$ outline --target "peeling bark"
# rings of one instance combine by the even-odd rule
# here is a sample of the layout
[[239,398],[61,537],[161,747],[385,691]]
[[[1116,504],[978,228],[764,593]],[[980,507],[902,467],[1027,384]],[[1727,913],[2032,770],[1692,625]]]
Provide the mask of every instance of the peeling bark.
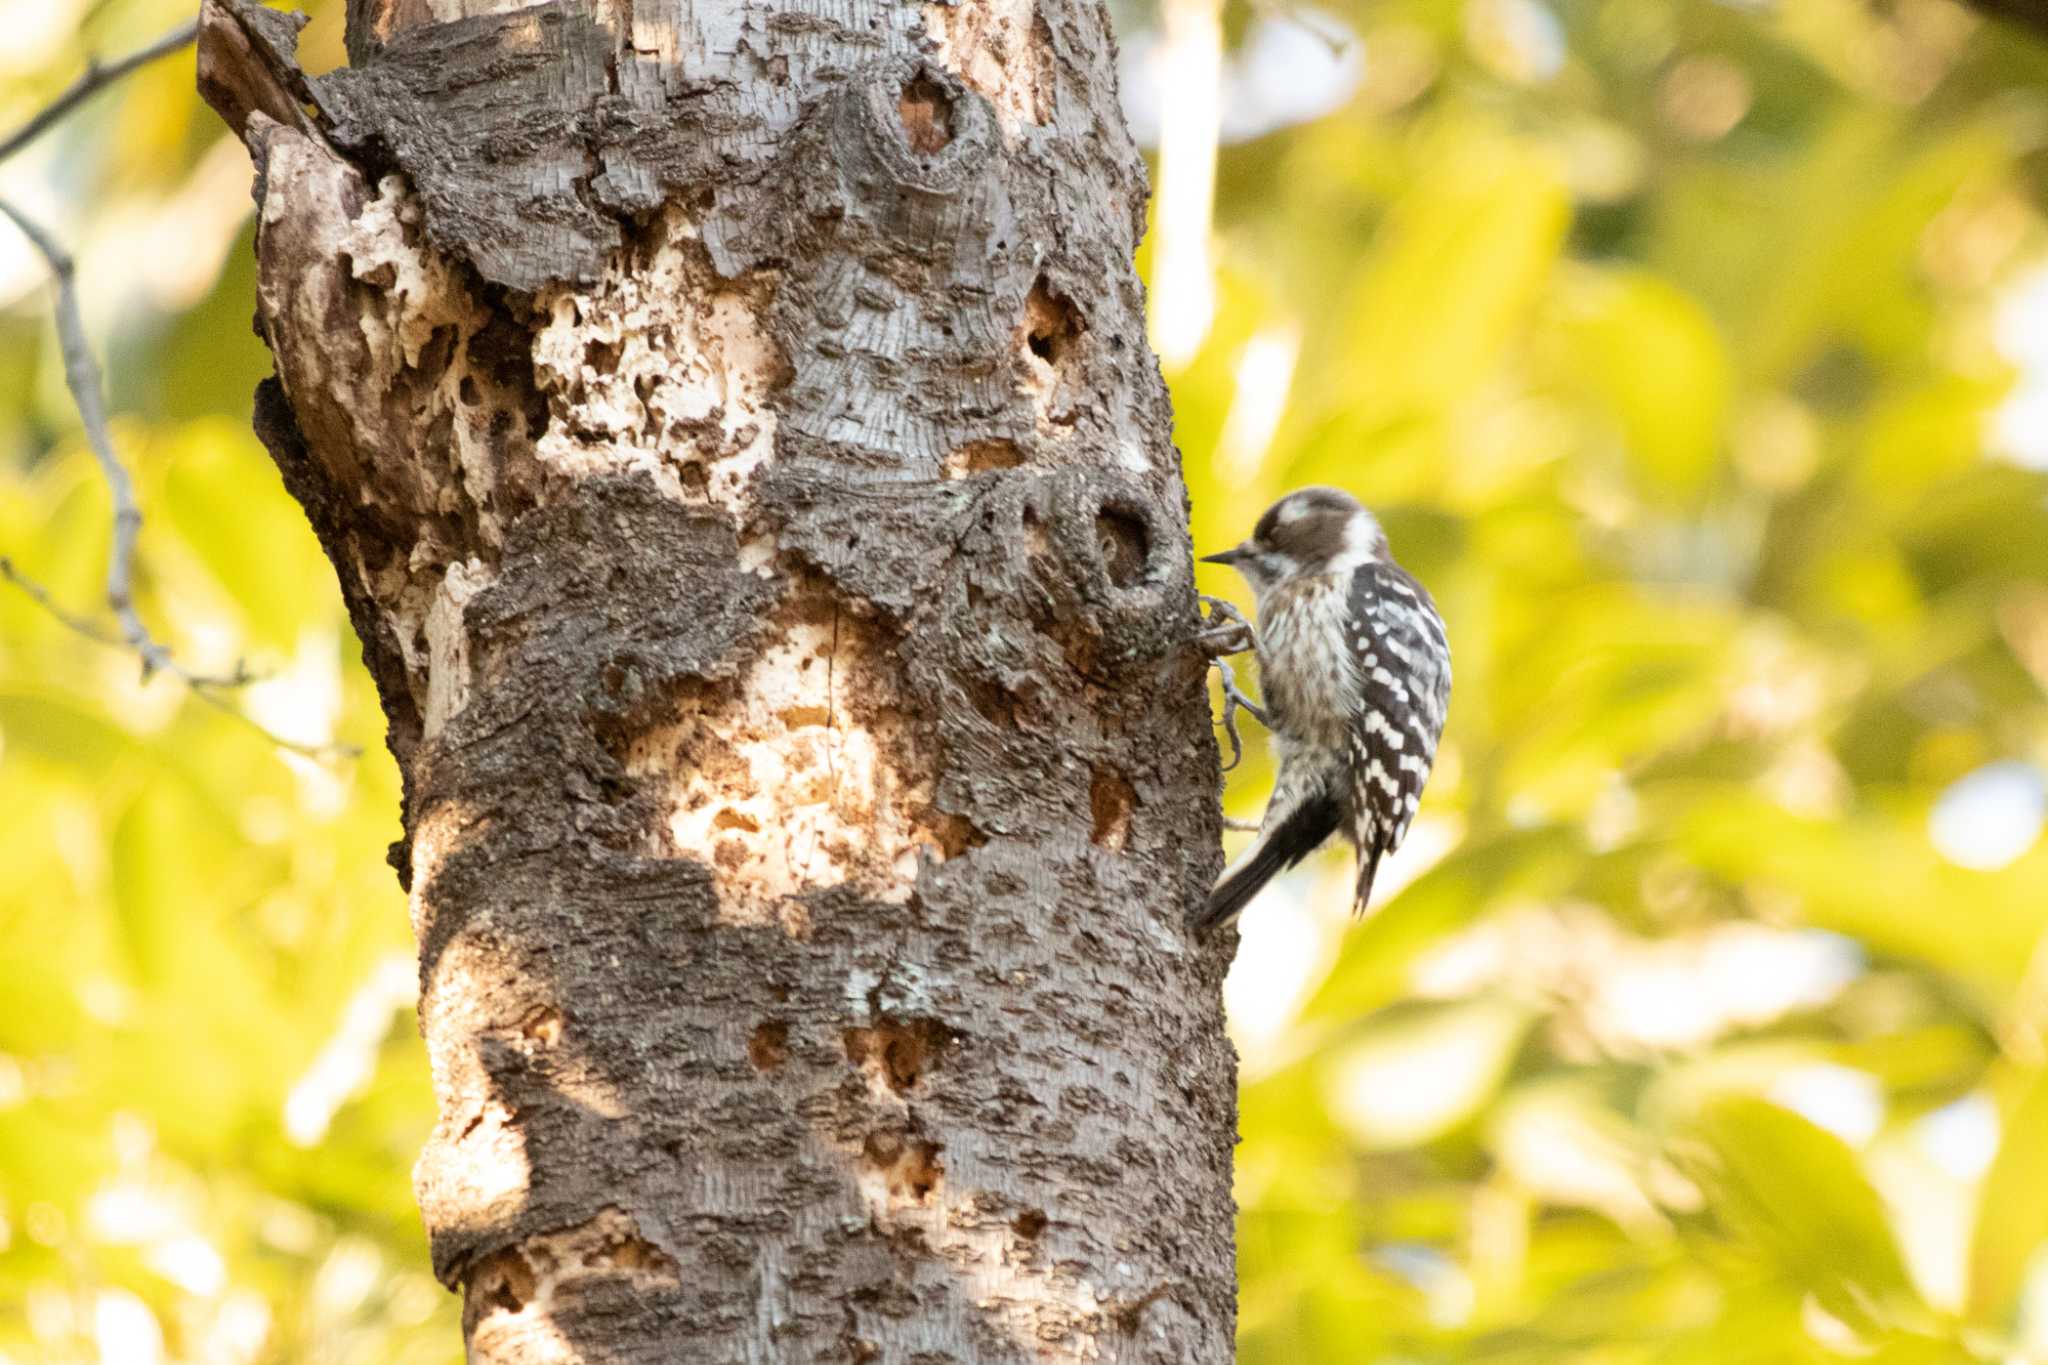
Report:
[[415,1175],[438,1275],[464,1295],[473,1361],[1222,1361],[1231,1355],[1233,1080],[1218,1004],[1223,951],[1196,951],[1180,927],[1218,866],[1217,764],[1198,653],[1184,494],[1132,266],[1144,174],[1116,110],[1107,21],[1093,0],[685,6],[678,0],[350,0],[350,68],[310,81],[292,64],[292,21],[244,0],[207,0],[201,86],[250,146],[258,171],[259,325],[278,367],[258,397],[258,428],[336,566],[406,781],[405,838],[393,858],[409,888],[440,1121]]

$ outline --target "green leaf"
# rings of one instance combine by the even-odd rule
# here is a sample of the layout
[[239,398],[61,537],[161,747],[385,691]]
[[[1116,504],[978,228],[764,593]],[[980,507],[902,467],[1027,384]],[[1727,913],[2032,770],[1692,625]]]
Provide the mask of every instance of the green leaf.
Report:
[[1579,268],[1564,272],[1559,279],[1558,344],[1569,379],[1609,413],[1632,463],[1652,482],[1690,497],[1699,493],[1716,466],[1726,424],[1732,378],[1724,342],[1708,312],[1683,291],[1647,272]]
[[2010,1327],[2031,1265],[2048,1243],[2048,1140],[2048,1068],[2031,1068],[2008,1075],[2000,1108],[2001,1143],[1981,1189],[1971,1252],[1967,1304],[1970,1317],[1998,1328]]
[[1692,1132],[1711,1150],[1711,1160],[1697,1169],[1721,1224],[1757,1254],[1816,1295],[1831,1314],[1859,1330],[1881,1330],[1918,1303],[1881,1202],[1848,1145],[1835,1135],[1776,1105],[1753,1098],[1732,1096],[1713,1102],[1693,1121]]
[[1527,323],[1562,243],[1569,207],[1554,160],[1510,139],[1469,133],[1444,137],[1429,165],[1393,205],[1368,250],[1367,264],[1350,302],[1349,374],[1370,379],[1350,392],[1363,422],[1373,425],[1420,410],[1440,409],[1498,361],[1511,340]]

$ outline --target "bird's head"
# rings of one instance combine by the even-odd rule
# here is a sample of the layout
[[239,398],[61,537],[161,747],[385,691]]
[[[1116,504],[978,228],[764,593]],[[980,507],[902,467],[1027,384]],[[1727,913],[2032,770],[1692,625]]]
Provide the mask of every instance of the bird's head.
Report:
[[1251,537],[1232,549],[1205,557],[1203,561],[1235,567],[1259,593],[1297,578],[1347,572],[1389,555],[1386,539],[1374,515],[1350,494],[1332,487],[1316,486],[1293,491],[1273,504],[1258,521]]

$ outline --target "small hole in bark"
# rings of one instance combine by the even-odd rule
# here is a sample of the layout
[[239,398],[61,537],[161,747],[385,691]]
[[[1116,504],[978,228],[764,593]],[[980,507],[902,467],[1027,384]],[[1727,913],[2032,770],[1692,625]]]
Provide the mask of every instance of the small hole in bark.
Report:
[[864,1145],[863,1157],[870,1169],[881,1177],[891,1198],[900,1202],[928,1204],[941,1181],[940,1144],[917,1137],[891,1132],[871,1134]]
[[1028,504],[1023,509],[1021,520],[1027,551],[1035,556],[1044,556],[1051,554],[1051,542],[1041,517],[1036,508]]
[[1093,821],[1092,840],[1096,845],[1114,852],[1123,850],[1128,839],[1132,814],[1137,801],[1135,790],[1124,777],[1113,769],[1098,767],[1094,772],[1091,790],[1091,806]]
[[927,1203],[940,1181],[941,1169],[937,1159],[938,1148],[936,1144],[919,1142],[911,1145],[912,1163],[907,1166],[905,1174],[905,1187],[907,1195],[920,1204]]
[[970,686],[969,695],[977,710],[987,721],[1000,728],[1013,729],[1017,727],[1022,700],[1015,692],[995,682],[980,682]]
[[458,337],[457,329],[450,324],[433,329],[426,344],[421,348],[418,370],[424,374],[437,376],[447,368],[452,359]]
[[904,86],[899,96],[898,110],[909,145],[918,154],[928,156],[944,149],[953,138],[952,105],[944,90],[935,82],[920,76]]
[[919,813],[915,822],[916,829],[936,851],[942,861],[958,857],[970,849],[985,846],[988,835],[964,816],[931,808]]
[[550,411],[546,397],[536,390],[529,389],[524,400],[524,415],[526,423],[526,431],[529,441],[539,441],[546,431],[550,420]]
[[748,1051],[750,1060],[757,1070],[767,1072],[778,1068],[787,1061],[789,1025],[783,1021],[765,1021],[755,1029],[749,1042]]
[[[631,663],[614,660],[605,663],[601,671],[600,680],[606,695],[614,699],[630,702],[639,698],[645,691],[643,680]],[[610,586],[617,590],[622,575],[616,568],[611,576]]]
[[935,1069],[942,1056],[953,1044],[957,1035],[936,1019],[921,1017],[902,1020],[884,1019],[869,1028],[847,1028],[841,1038],[849,1062],[900,1095],[913,1091],[928,1070]]
[[590,1256],[589,1264],[595,1267],[674,1276],[678,1270],[672,1258],[648,1241],[638,1236],[616,1234]]
[[[396,267],[393,262],[386,260],[377,263],[354,277],[362,284],[383,290],[388,290],[396,283],[397,275]],[[354,273],[354,260],[349,258],[350,270]]]
[[704,496],[708,490],[709,476],[708,470],[701,464],[689,463],[683,465],[679,472],[680,483],[687,494],[697,497]]
[[1007,439],[997,438],[969,442],[953,449],[946,458],[943,468],[944,478],[955,479],[991,471],[1017,468],[1024,463],[1024,453],[1015,442]]
[[1028,1240],[1035,1240],[1042,1234],[1049,1221],[1046,1214],[1040,1210],[1032,1209],[1020,1213],[1013,1221],[1013,1228],[1019,1237]]
[[585,366],[599,374],[608,375],[615,372],[622,353],[621,345],[594,338],[586,344],[584,360]]
[[1070,300],[1054,291],[1045,277],[1040,277],[1027,297],[1024,320],[1024,338],[1029,352],[1042,366],[1057,369],[1064,364],[1083,329],[1080,315]]
[[751,833],[758,833],[760,827],[757,819],[727,806],[713,817],[713,828],[720,830],[736,829]]
[[643,409],[642,426],[643,431],[650,436],[656,435],[659,427],[659,421],[652,402],[657,387],[655,377],[651,375],[643,374],[634,379],[635,394]]
[[527,1017],[520,1027],[523,1036],[544,1046],[551,1046],[560,1040],[564,1024],[562,1013],[551,1007],[543,1007]]
[[1097,514],[1096,523],[1098,547],[1110,581],[1118,587],[1129,587],[1139,581],[1143,574],[1149,551],[1149,541],[1143,520],[1130,511],[1106,506]]
[[464,375],[460,380],[458,388],[460,402],[464,405],[472,407],[477,406],[480,401],[480,393],[472,376]]
[[517,1249],[507,1249],[490,1256],[480,1263],[470,1278],[470,1292],[481,1306],[481,1315],[496,1311],[519,1313],[531,1300],[538,1286],[534,1270]]

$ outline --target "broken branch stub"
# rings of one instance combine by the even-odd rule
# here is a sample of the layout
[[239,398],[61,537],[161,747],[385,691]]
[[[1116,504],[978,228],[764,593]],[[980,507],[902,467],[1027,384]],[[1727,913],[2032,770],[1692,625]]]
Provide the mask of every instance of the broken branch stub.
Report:
[[291,24],[244,0],[207,0],[201,41],[207,90],[257,162],[259,325],[278,368],[259,400],[259,429],[337,569],[407,784],[400,866],[421,948],[421,1011],[441,1118],[415,1175],[438,1275],[465,1294],[473,1359],[723,1358],[767,1320],[779,1358],[1223,1360],[1231,1343],[1231,1056],[1220,1031],[1219,960],[1186,944],[1179,926],[1217,866],[1215,747],[1206,724],[1183,490],[1131,268],[1143,173],[1116,111],[1100,6],[1060,0],[816,11],[771,1],[713,13],[671,1],[352,0],[351,69],[308,79],[290,61]]

